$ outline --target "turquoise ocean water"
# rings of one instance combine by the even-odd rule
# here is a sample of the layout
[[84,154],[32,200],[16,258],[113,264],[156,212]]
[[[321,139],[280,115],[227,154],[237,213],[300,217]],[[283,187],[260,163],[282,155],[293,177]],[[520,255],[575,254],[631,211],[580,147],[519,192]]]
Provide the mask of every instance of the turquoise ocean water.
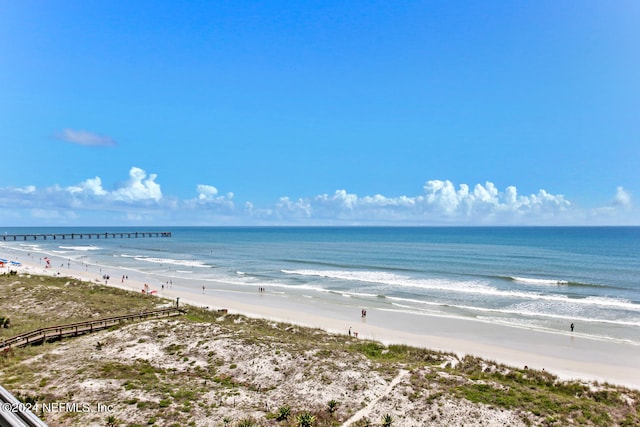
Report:
[[241,293],[255,293],[259,287],[265,287],[267,292],[293,298],[311,299],[319,304],[364,307],[391,313],[456,317],[551,332],[565,332],[572,321],[579,326],[580,332],[595,338],[640,344],[640,227],[339,227],[237,227],[94,228],[0,228],[0,234],[33,233],[144,231],[172,231],[172,238],[149,238],[0,241],[0,259],[3,246],[17,249],[34,259],[48,256],[62,263],[83,264],[128,275],[159,286],[169,280],[176,286],[192,289],[195,294],[203,286]]

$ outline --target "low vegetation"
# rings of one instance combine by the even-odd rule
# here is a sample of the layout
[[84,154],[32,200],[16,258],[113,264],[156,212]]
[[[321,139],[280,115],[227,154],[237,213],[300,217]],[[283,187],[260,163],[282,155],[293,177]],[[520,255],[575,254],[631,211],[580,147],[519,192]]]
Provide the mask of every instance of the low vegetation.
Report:
[[[635,390],[604,384],[561,381],[547,372],[515,368],[472,357],[459,358],[454,355],[400,345],[386,345],[313,329],[191,307],[179,318],[125,324],[119,328],[52,343],[5,351],[0,358],[0,383],[25,403],[40,404],[38,414],[51,426],[197,426],[201,425],[240,426],[338,426],[349,420],[356,426],[458,425],[640,426],[640,394]],[[0,275],[0,317],[12,319],[8,328],[0,328],[0,339],[41,327],[153,309],[170,302],[99,285],[59,278]],[[91,411],[53,411],[43,405],[55,402],[91,402]],[[94,405],[109,409],[101,412]],[[388,390],[392,380],[398,383]]]

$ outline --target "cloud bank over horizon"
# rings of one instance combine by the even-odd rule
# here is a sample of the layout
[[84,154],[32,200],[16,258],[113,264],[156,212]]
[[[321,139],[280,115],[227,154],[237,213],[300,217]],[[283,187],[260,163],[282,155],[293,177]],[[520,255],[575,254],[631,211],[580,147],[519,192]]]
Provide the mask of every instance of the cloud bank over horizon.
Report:
[[196,184],[194,198],[184,199],[164,195],[157,175],[132,166],[127,179],[110,190],[105,188],[99,176],[86,179],[78,184],[64,187],[57,184],[43,188],[32,186],[0,189],[0,211],[7,225],[215,225],[633,225],[639,222],[631,194],[620,185],[616,188],[609,204],[594,208],[579,208],[563,194],[553,194],[543,189],[533,194],[520,194],[516,186],[511,184],[502,191],[489,181],[472,185],[463,183],[456,186],[451,180],[429,180],[425,182],[420,193],[412,196],[404,195],[391,197],[380,194],[359,196],[341,188],[333,192],[294,199],[284,195],[268,206],[256,206],[252,201],[236,202],[234,192],[220,193],[218,188],[210,184]]

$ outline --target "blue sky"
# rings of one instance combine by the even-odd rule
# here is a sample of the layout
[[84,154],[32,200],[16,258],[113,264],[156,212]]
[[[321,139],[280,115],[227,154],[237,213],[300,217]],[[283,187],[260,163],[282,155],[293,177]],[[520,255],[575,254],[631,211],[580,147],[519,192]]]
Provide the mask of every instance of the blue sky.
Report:
[[3,159],[0,169],[0,225],[226,225],[277,224],[522,225],[640,224],[637,196],[640,192],[640,5],[637,1],[392,2],[100,1],[0,1],[0,143]]

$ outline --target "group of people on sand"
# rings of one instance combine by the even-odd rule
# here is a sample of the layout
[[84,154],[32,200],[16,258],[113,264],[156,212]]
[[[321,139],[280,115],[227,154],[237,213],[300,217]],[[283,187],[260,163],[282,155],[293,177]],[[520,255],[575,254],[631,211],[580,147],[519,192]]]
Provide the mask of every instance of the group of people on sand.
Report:
[[[352,328],[350,327],[349,326],[348,335],[351,336],[353,335],[356,338],[358,338],[358,332],[354,331],[352,333]],[[367,314],[367,312],[366,308],[362,308],[361,311],[361,318],[365,319]]]

